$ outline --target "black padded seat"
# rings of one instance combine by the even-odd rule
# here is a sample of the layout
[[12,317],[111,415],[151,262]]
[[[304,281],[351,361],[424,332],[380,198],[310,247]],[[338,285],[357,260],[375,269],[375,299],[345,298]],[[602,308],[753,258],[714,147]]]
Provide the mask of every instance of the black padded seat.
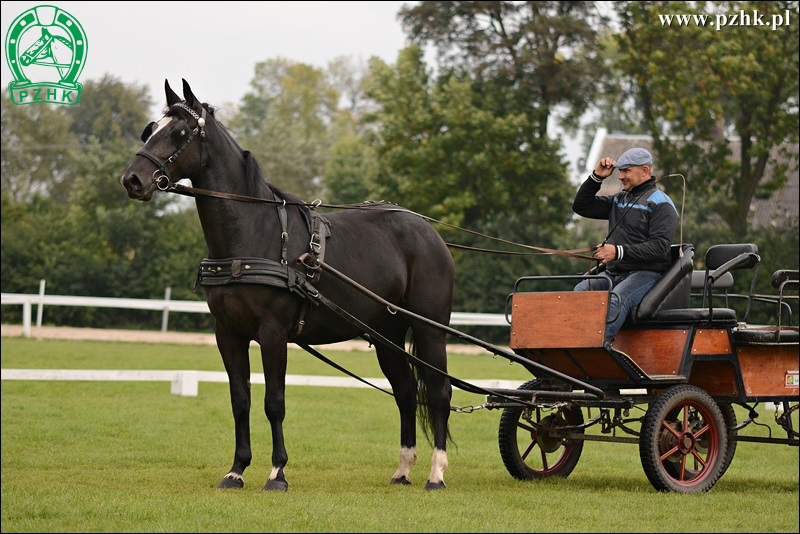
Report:
[[[632,313],[630,319],[634,324],[647,322],[668,323],[708,323],[714,325],[729,325],[738,323],[736,310],[728,308],[714,308],[711,304],[711,289],[715,287],[723,289],[734,281],[729,271],[740,269],[748,269],[756,267],[760,261],[756,244],[724,244],[711,246],[705,255],[706,271],[693,271],[691,260],[686,263],[686,258],[678,258],[660,281],[656,284]],[[702,288],[705,296],[703,308],[689,308],[689,299],[692,286]],[[680,292],[686,292],[686,297],[681,296],[680,302],[684,302],[683,307],[668,304],[666,296],[680,284]]]
[[645,296],[631,313],[629,320],[635,324],[652,320],[660,320],[661,313],[677,309],[685,309],[689,307],[691,286],[691,278],[690,274],[693,270],[694,246],[689,244],[673,245],[671,249],[673,263],[670,268]]
[[653,315],[651,321],[656,321],[660,323],[682,323],[709,322],[715,324],[737,324],[737,319],[736,310],[728,308],[685,308],[679,309],[660,310]]
[[800,343],[800,329],[797,327],[783,327],[779,329],[770,325],[769,327],[749,327],[733,330],[732,336],[735,343],[739,345],[755,345],[780,343],[781,344]]

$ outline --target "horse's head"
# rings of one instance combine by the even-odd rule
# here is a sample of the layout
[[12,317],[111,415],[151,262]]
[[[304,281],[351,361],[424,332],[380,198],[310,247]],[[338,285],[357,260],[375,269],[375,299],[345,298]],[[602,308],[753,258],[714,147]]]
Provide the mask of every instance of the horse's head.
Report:
[[171,88],[165,79],[165,88],[167,103],[167,113],[157,122],[151,122],[144,130],[141,137],[144,144],[120,178],[121,183],[131,199],[149,201],[156,189],[165,190],[174,182],[182,178],[194,178],[205,168],[207,155],[205,148],[206,126],[209,119],[213,120],[202,103],[196,98],[187,82],[183,80],[183,101]]

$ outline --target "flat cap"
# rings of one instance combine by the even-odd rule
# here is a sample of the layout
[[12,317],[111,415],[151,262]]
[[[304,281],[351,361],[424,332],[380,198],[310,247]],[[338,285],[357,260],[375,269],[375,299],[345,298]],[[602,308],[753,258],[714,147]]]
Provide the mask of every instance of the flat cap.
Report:
[[626,169],[632,167],[647,165],[652,167],[653,159],[651,154],[648,150],[641,148],[632,148],[623,153],[621,157],[617,161],[613,167],[617,169]]

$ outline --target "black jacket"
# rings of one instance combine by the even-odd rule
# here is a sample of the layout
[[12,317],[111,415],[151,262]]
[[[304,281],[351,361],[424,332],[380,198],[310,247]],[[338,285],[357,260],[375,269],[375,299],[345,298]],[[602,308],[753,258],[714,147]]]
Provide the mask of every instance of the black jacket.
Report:
[[679,223],[679,215],[671,199],[663,192],[656,187],[655,176],[633,188],[630,192],[622,191],[612,196],[595,196],[601,186],[601,182],[591,176],[580,186],[573,203],[573,212],[587,218],[608,220],[610,233],[605,243],[616,245],[617,251],[616,259],[605,265],[610,273],[623,273],[638,270],[648,270],[664,273],[672,263],[670,252],[672,240]]

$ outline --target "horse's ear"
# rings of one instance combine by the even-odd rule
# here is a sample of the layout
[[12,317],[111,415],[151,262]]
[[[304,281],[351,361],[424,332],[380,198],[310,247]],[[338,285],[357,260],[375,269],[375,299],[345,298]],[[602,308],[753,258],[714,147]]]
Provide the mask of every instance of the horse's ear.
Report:
[[182,79],[183,87],[184,99],[190,107],[194,108],[201,105],[199,101],[195,96],[192,91],[188,83],[185,79]]
[[180,97],[172,90],[169,84],[168,80],[165,79],[165,90],[167,101],[167,106],[170,107],[174,104],[181,101]]

